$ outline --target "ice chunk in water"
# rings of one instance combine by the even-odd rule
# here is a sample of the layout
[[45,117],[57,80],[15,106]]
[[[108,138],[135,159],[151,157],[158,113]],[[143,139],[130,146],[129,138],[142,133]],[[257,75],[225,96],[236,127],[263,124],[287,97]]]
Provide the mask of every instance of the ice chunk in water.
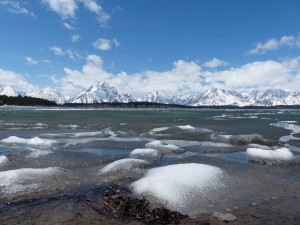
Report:
[[221,178],[223,177],[223,172],[220,168],[204,164],[188,163],[186,164],[179,164],[150,169],[146,174],[145,177],[131,184],[131,187],[134,193],[141,195],[145,195],[149,200],[153,199],[171,209],[179,211],[183,213],[189,213],[190,207],[193,205],[201,204],[202,200],[212,197],[210,192],[222,186]]
[[161,151],[162,154],[175,153],[182,153],[185,151],[182,148],[175,145],[169,144],[162,144],[161,141],[157,140],[155,141],[153,141],[146,144],[144,145],[148,148],[155,149]]
[[26,158],[37,158],[41,156],[47,155],[53,153],[51,150],[37,150],[33,149],[30,154],[27,155]]
[[26,193],[35,191],[41,189],[43,185],[45,185],[44,179],[48,179],[53,176],[64,172],[62,169],[54,167],[47,168],[26,168],[4,171],[0,172],[0,189],[5,197],[11,196],[10,197],[16,194],[25,192]]
[[5,165],[8,161],[8,159],[5,155],[1,155],[0,158],[0,166],[1,166]]
[[162,154],[158,151],[154,149],[135,149],[130,153],[130,157],[138,159],[142,159],[146,160],[150,162],[154,162],[160,159],[161,155]]
[[248,148],[247,151],[247,153],[249,161],[253,161],[261,163],[274,164],[290,163],[293,162],[293,158],[294,158],[293,154],[290,150],[286,148],[282,148],[275,150],[266,150],[258,148]]
[[2,139],[1,142],[8,144],[18,145],[20,144],[32,146],[46,147],[50,147],[58,143],[57,141],[53,140],[46,139],[42,139],[38,137],[35,137],[30,139],[20,138],[15,136],[11,136],[5,139]]
[[136,168],[140,168],[148,165],[149,164],[147,161],[140,159],[124,158],[126,159],[121,159],[113,162],[107,165],[100,170],[100,174],[110,175],[119,174],[123,174],[129,172],[133,169]]

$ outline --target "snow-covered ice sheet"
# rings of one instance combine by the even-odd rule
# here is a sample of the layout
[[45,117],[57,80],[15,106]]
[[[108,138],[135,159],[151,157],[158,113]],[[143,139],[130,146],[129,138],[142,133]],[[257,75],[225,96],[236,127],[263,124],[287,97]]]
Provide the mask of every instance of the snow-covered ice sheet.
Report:
[[161,154],[158,150],[152,149],[145,149],[137,148],[139,149],[135,149],[130,153],[130,157],[138,159],[142,159],[150,162],[154,162],[160,159],[161,155]]
[[8,161],[8,159],[5,155],[1,155],[0,158],[0,166],[1,166],[5,165]]
[[257,148],[248,148],[247,151],[247,153],[249,161],[253,161],[261,163],[272,164],[279,164],[292,163],[294,158],[294,156],[292,152],[289,149],[285,148],[281,148],[274,150],[268,150]]
[[220,168],[204,164],[189,163],[185,164],[181,164],[171,165],[150,169],[143,178],[140,179],[131,184],[131,188],[135,194],[142,195],[155,202],[158,202],[171,209],[177,210],[184,213],[189,213],[190,208],[192,205],[199,204],[206,198],[210,198],[211,191],[215,190],[223,186],[222,179],[224,173]]
[[148,148],[155,149],[161,151],[162,154],[178,153],[182,153],[185,151],[182,148],[175,145],[169,144],[164,144],[160,141],[158,140],[156,140],[145,144],[146,147]]
[[37,137],[26,139],[27,138],[22,138],[14,136],[11,136],[9,137],[1,140],[2,144],[3,143],[15,145],[25,145],[39,147],[43,147],[43,148],[47,147],[51,147],[54,145],[58,144],[58,142],[54,140],[44,139]]
[[108,164],[100,170],[100,174],[105,175],[114,175],[127,173],[136,168],[141,168],[146,166],[150,163],[146,161],[141,159],[125,158],[126,159],[121,159]]

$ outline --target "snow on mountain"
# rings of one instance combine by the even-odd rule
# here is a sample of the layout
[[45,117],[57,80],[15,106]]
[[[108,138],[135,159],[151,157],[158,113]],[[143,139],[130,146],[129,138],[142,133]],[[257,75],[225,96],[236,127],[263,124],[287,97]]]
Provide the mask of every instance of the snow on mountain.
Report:
[[83,91],[74,98],[70,100],[70,102],[75,103],[93,103],[112,102],[126,102],[135,101],[135,99],[128,94],[124,94],[124,95],[118,93],[116,89],[105,82],[99,82],[94,85],[93,85],[88,89],[84,91]]
[[211,106],[211,105],[215,106],[226,105],[231,105],[238,106],[243,105],[243,102],[235,95],[229,92],[227,92],[224,90],[213,89],[209,89],[207,90],[195,97],[191,105],[196,106]]
[[31,92],[27,94],[28,96],[33,97],[45,99],[47,100],[56,102],[58,104],[62,104],[66,102],[66,97],[65,97],[60,93],[56,90],[49,87],[45,88],[37,93],[31,91]]
[[[55,103],[62,104],[67,102],[74,103],[91,103],[114,102],[118,102],[123,103],[140,101],[161,103],[168,104],[188,105],[193,106],[220,106],[224,105],[241,106],[265,106],[288,105],[300,105],[300,91],[293,91],[274,89],[262,90],[250,89],[230,90],[210,89],[200,92],[196,95],[182,94],[178,94],[174,96],[169,96],[159,91],[154,91],[148,94],[141,100],[135,98],[129,94],[120,94],[116,89],[105,82],[98,82],[85,91],[83,91],[75,97],[70,99],[65,97],[53,88],[46,88],[38,92],[31,91],[26,94],[27,96],[41,98],[57,102]],[[0,86],[0,95],[15,96],[24,96],[24,93],[17,90],[10,86]]]
[[170,97],[169,97],[163,93],[158,91],[153,91],[149,93],[144,97],[145,98],[141,101],[146,102],[153,102],[157,103],[170,104],[172,102]]
[[14,89],[13,87],[9,86],[0,86],[0,95],[12,96],[14,97],[24,94]]

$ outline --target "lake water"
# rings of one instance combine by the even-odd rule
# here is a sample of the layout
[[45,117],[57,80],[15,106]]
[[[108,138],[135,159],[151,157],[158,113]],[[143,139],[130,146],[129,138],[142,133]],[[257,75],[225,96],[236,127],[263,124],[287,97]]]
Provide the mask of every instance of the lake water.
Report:
[[[86,205],[79,200],[90,198],[101,203],[104,187],[114,183],[133,191],[132,184],[146,176],[150,169],[180,164],[195,165],[193,164],[209,165],[222,171],[218,176],[209,177],[204,188],[192,179],[187,179],[187,173],[182,175],[179,168],[178,176],[171,174],[178,180],[183,179],[186,184],[181,186],[178,190],[194,197],[186,199],[186,195],[173,204],[160,197],[145,193],[153,205],[161,204],[195,217],[200,213],[212,213],[216,211],[237,215],[237,221],[242,221],[246,224],[257,224],[262,221],[269,224],[299,224],[300,174],[299,158],[300,152],[300,113],[296,110],[238,110],[154,109],[141,110],[125,109],[86,109],[0,108],[0,157],[0,189],[0,224],[30,224],[30,220],[39,224],[77,224],[73,221],[89,224],[99,222],[95,213],[87,210]],[[248,161],[246,150],[253,147],[261,149],[265,148],[276,149],[283,147],[288,148],[293,154],[294,159],[287,163],[265,164]],[[145,148],[157,149],[161,155],[145,163],[118,160],[132,158],[131,151]],[[168,190],[163,187],[157,190],[164,196]],[[201,173],[206,176],[205,167]],[[136,191],[132,195],[140,197]],[[50,216],[48,211],[56,213]],[[79,219],[87,218],[84,222]]]

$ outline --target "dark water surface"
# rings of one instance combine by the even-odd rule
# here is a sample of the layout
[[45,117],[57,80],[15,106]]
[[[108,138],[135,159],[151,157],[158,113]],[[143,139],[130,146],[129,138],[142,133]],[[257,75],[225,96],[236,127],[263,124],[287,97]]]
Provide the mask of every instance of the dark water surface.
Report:
[[[208,165],[218,168],[222,171],[222,176],[211,189],[200,190],[188,189],[193,196],[192,200],[182,199],[182,205],[176,207],[168,205],[158,199],[152,199],[151,205],[163,205],[190,215],[194,219],[184,220],[183,224],[201,224],[201,218],[212,224],[224,224],[220,221],[201,213],[211,214],[216,211],[235,215],[238,219],[231,224],[300,224],[300,166],[299,162],[300,148],[300,113],[296,110],[178,110],[133,110],[129,109],[95,110],[24,108],[0,108],[0,224],[121,224],[125,223],[140,224],[141,222],[128,218],[115,218],[90,206],[88,202],[92,202],[102,208],[104,188],[112,183],[131,189],[131,184],[145,176],[149,169],[172,165],[192,163]],[[154,141],[160,141],[163,146],[168,145],[181,150],[162,151],[162,156],[146,165],[134,165],[130,163],[121,169],[102,173],[105,166],[118,160],[130,158],[131,151],[137,148],[143,148]],[[287,148],[294,154],[294,162],[271,165],[248,162],[246,151],[248,147],[277,149],[283,147]],[[7,159],[1,163],[1,155]],[[186,184],[188,188],[194,181]],[[158,149],[162,146],[153,146]],[[129,195],[139,196],[133,193]]]

